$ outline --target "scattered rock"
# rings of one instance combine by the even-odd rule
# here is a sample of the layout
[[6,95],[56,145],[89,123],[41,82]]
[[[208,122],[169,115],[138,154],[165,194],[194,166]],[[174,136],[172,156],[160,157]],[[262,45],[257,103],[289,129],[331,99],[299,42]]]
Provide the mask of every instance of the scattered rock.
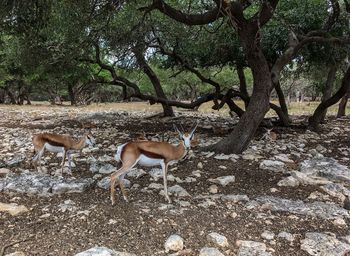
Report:
[[154,181],[158,181],[158,180],[163,178],[163,173],[162,169],[156,168],[152,168],[148,173],[153,179]]
[[92,181],[94,180],[89,178],[87,179],[79,179],[67,180],[66,182],[62,182],[53,184],[52,188],[52,192],[53,194],[72,193],[81,193],[85,191],[89,188],[90,188],[94,181]]
[[261,155],[248,153],[243,153],[242,158],[242,159],[251,161],[261,159],[262,157]]
[[0,175],[4,175],[10,173],[11,172],[10,169],[4,168],[0,168]]
[[272,256],[272,254],[268,252],[266,252],[266,246],[264,243],[252,241],[239,241],[241,240],[237,241],[237,245],[239,246],[238,256],[251,256],[255,255],[260,256]]
[[286,232],[282,231],[284,232],[280,232],[277,236],[279,238],[285,239],[286,240],[290,242],[293,242],[294,240],[294,235],[290,233]]
[[249,197],[246,195],[236,195],[230,194],[232,195],[225,195],[221,196],[221,200],[226,201],[232,202],[235,203],[241,202],[245,202],[249,201]]
[[197,166],[199,169],[203,169],[203,163],[202,162],[198,162]]
[[294,200],[285,199],[277,197],[269,196],[260,196],[262,197],[257,197],[254,201],[259,203],[263,209],[267,209],[273,211],[277,211],[288,212],[296,214],[312,216],[316,216],[325,219],[334,219],[338,217],[344,217],[348,219],[349,215],[348,211],[334,204],[330,204],[322,202],[318,202],[318,201],[310,203],[304,203],[303,201],[299,200],[294,201]]
[[163,184],[156,183],[152,183],[147,187],[150,189],[160,190],[163,189],[164,185],[163,187]]
[[234,160],[238,158],[238,156],[234,154],[227,155],[223,154],[219,154],[213,157],[218,160]]
[[9,167],[14,166],[22,162],[26,159],[26,155],[15,155],[11,160],[5,161],[5,166],[3,167],[7,166]]
[[39,173],[23,172],[19,174],[12,173],[6,176],[6,178],[0,179],[0,183],[4,182],[3,187],[4,192],[12,192],[28,194],[46,195],[66,193],[80,193],[85,191],[93,185],[94,181],[90,178],[59,177],[53,176],[47,174]]
[[109,189],[110,185],[110,178],[111,177],[107,176],[97,182],[97,185],[98,187],[106,190],[107,189]]
[[290,177],[287,177],[283,179],[277,183],[278,186],[291,187],[296,187],[300,185],[300,183],[297,179],[292,176],[288,176]]
[[104,156],[100,156],[98,159],[98,161],[103,162],[113,161],[114,159],[114,158],[108,155],[102,155]]
[[219,154],[213,157],[216,159],[219,160],[229,160],[230,159],[230,155],[221,154]]
[[77,256],[135,256],[137,255],[125,252],[120,252],[109,249],[105,247],[94,247],[85,251],[74,255]]
[[64,203],[59,204],[58,207],[61,212],[65,212],[68,211],[73,212],[77,210],[77,209],[75,202],[69,199],[67,200],[65,200]]
[[205,247],[201,249],[199,253],[199,256],[225,256],[224,254],[220,252],[217,248],[207,247]]
[[171,235],[166,241],[164,245],[166,253],[167,252],[174,251],[176,252],[182,250],[183,250],[184,244],[183,238],[178,235]]
[[219,193],[218,192],[218,186],[216,185],[211,185],[209,188],[209,192],[213,194]]
[[222,247],[228,247],[229,245],[227,238],[224,236],[215,232],[214,232],[207,234],[207,240],[215,245]]
[[116,170],[116,167],[108,163],[107,164],[103,162],[95,161],[97,162],[93,162],[90,167],[90,171],[94,173],[109,174]]
[[338,163],[335,159],[331,158],[327,158],[326,157],[319,159],[320,158],[315,158],[310,160],[306,160],[301,164],[300,171],[310,177],[322,177],[332,181],[345,181],[350,182],[350,169],[347,167]]
[[328,194],[339,199],[341,201],[343,201],[344,200],[346,195],[350,195],[350,191],[341,184],[337,183],[328,183],[320,188]]
[[8,254],[4,255],[6,256],[26,256],[24,252],[18,251]]
[[29,211],[28,208],[23,205],[19,205],[15,203],[8,204],[0,202],[0,212],[7,212],[13,216],[15,216],[25,212],[27,212]]
[[268,240],[273,240],[275,236],[275,234],[273,232],[269,231],[264,231],[261,235],[262,238]]
[[[190,197],[190,194],[183,188],[179,185],[175,185],[168,188],[169,195],[170,194],[172,194],[178,197]],[[163,191],[162,191],[163,193],[165,192]]]
[[301,240],[301,249],[305,251],[310,255],[321,256],[325,255],[330,256],[344,256],[348,252],[350,252],[350,245],[346,243],[339,241],[336,237],[321,233],[315,233],[311,232],[305,234],[305,239]]
[[263,160],[260,164],[259,168],[261,169],[274,171],[277,172],[284,172],[286,171],[286,167],[284,162],[273,160]]
[[288,158],[288,156],[284,154],[278,154],[280,155],[276,155],[275,158],[277,160],[281,161],[285,163],[294,163],[294,161]]
[[292,177],[299,181],[301,183],[299,184],[308,185],[322,185],[332,183],[331,181],[323,177],[309,176],[306,174],[298,171],[295,171],[291,172]]
[[140,169],[133,169],[129,171],[126,175],[128,177],[137,179],[147,174],[144,170]]
[[210,182],[214,183],[219,184],[224,187],[229,184],[235,182],[235,176],[231,176],[233,175],[229,176],[226,176],[218,177],[214,179],[209,179]]
[[327,149],[321,145],[319,144],[318,144],[315,149],[319,152],[322,153],[328,152],[327,151]]
[[336,218],[335,220],[334,218],[333,224],[337,226],[346,226],[347,225],[344,219],[340,218]]

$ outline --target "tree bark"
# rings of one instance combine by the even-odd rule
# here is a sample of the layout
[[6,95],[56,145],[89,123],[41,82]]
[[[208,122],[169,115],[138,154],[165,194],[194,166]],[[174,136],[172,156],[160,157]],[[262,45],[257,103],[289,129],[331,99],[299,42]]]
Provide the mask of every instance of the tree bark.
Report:
[[[237,72],[239,79],[240,84],[239,88],[241,93],[245,96],[246,99],[249,99],[249,95],[247,90],[246,77],[245,79],[244,69],[242,65],[237,65]],[[246,109],[249,103],[249,100],[245,100],[243,99],[245,104],[245,107]]]
[[275,88],[278,98],[280,107],[281,107],[281,109],[286,116],[289,116],[288,109],[285,98],[284,94],[281,88],[280,82],[279,82],[277,83],[276,83],[274,88]]
[[75,95],[74,91],[73,86],[72,84],[68,84],[68,92],[70,99],[72,107],[73,106],[75,106],[77,104]]
[[349,96],[349,92],[347,92],[342,98],[340,102],[338,107],[337,118],[338,118],[342,117],[346,115],[346,108]]
[[280,107],[277,106],[273,104],[270,104],[270,106],[277,114],[279,118],[282,125],[285,126],[289,126],[291,123],[292,122],[289,116],[288,109],[288,107],[286,103],[285,97],[280,85],[280,84],[279,80],[274,86],[275,89],[278,97]]
[[252,70],[254,83],[253,90],[246,112],[242,115],[238,123],[227,137],[215,144],[203,149],[205,150],[218,152],[227,154],[234,153],[241,153],[247,148],[257,129],[269,108],[269,103],[270,89],[272,86],[271,75],[269,67],[265,57],[259,45],[256,41],[255,34],[249,32],[249,28],[243,29],[239,32],[243,33],[240,36],[247,58],[248,64]]
[[[334,63],[330,68],[328,74],[325,86],[323,91],[322,102],[326,101],[327,100],[332,96],[332,92],[334,83],[336,77],[337,67]],[[325,109],[321,114],[321,122],[324,122],[327,112],[327,109]]]
[[[162,98],[166,100],[167,98],[165,94],[161,85],[160,81],[155,73],[145,60],[144,55],[141,49],[136,49],[136,47],[133,51],[134,53],[138,63],[150,80],[154,88],[156,94],[158,98]],[[175,116],[174,112],[172,107],[165,103],[162,103],[163,111],[164,116]]]
[[349,91],[350,85],[350,66],[349,66],[342,80],[342,84],[338,91],[330,98],[320,103],[318,107],[316,109],[313,115],[309,119],[309,125],[312,130],[316,130],[316,132],[319,128],[319,125],[322,119],[322,113],[329,107],[335,104]]

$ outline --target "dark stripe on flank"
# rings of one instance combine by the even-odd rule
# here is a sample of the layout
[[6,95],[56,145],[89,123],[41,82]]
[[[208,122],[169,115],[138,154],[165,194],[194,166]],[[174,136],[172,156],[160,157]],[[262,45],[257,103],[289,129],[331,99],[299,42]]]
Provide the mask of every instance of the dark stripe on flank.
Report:
[[142,150],[141,148],[140,153],[150,158],[157,159],[165,159],[162,155],[155,153],[144,150]]
[[46,143],[48,143],[53,146],[60,147],[65,147],[63,143],[61,143],[51,140],[47,138],[44,139]]

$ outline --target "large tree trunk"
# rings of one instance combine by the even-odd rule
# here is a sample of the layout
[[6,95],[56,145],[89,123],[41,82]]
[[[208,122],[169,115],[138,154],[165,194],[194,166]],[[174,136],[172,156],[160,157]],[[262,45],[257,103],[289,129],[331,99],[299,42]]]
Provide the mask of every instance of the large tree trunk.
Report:
[[6,103],[5,102],[5,92],[1,87],[0,89],[0,104]]
[[224,153],[228,154],[233,153],[242,153],[248,146],[262,120],[269,109],[269,101],[270,91],[272,86],[271,75],[269,67],[265,57],[261,49],[257,44],[254,36],[250,36],[249,38],[246,37],[242,39],[248,62],[253,74],[254,83],[253,90],[246,112],[242,115],[238,123],[228,137],[225,138],[213,145],[204,149],[206,150]]
[[244,97],[243,99],[245,104],[245,107],[246,109],[249,103],[249,95],[247,90],[246,77],[245,79],[244,69],[242,65],[237,65],[237,72],[239,79],[240,84],[239,88],[241,93]]
[[[134,52],[136,58],[138,63],[144,71],[150,80],[154,88],[156,94],[158,98],[168,99],[167,98],[162,87],[160,81],[155,73],[145,60],[143,53],[141,49],[137,49],[135,48],[133,52]],[[168,105],[163,103],[162,105],[163,109],[163,112],[164,116],[174,116],[174,112],[172,107]]]
[[349,66],[342,80],[342,84],[338,91],[330,98],[328,100],[321,102],[317,108],[316,109],[313,115],[309,119],[309,125],[312,130],[316,130],[316,132],[319,128],[319,125],[322,119],[322,115],[325,110],[329,107],[335,104],[349,91],[350,85],[350,66]]
[[72,84],[68,84],[68,91],[72,107],[73,106],[75,106],[77,104],[75,95],[74,91],[73,86]]
[[[327,100],[332,96],[332,92],[334,83],[336,76],[337,67],[334,63],[330,68],[328,74],[325,86],[323,91],[322,102],[326,101]],[[321,114],[321,122],[324,122],[327,112],[327,109],[325,109]]]
[[342,98],[340,102],[338,107],[337,118],[342,117],[346,115],[346,108],[349,96],[349,92],[347,92]]
[[8,96],[10,100],[10,103],[13,104],[17,104],[15,96],[11,91],[10,88],[6,88],[6,91]]

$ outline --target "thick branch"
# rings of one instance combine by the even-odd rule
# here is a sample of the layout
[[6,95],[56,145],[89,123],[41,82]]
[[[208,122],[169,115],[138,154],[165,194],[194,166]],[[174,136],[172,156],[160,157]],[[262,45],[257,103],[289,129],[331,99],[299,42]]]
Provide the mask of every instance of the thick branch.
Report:
[[323,28],[325,31],[329,31],[336,22],[338,20],[340,13],[340,6],[338,0],[330,0],[331,5],[332,9],[332,10],[328,18],[323,27]]
[[263,1],[262,6],[260,12],[256,14],[253,18],[254,22],[257,23],[257,24],[259,28],[266,24],[271,18],[272,17],[275,10],[279,1],[280,0],[270,0],[266,1]]
[[332,44],[345,45],[350,43],[350,38],[344,38],[330,37],[318,36],[320,33],[320,31],[314,31],[309,33],[305,36],[299,36],[299,39],[292,31],[289,36],[289,46],[285,52],[279,57],[273,66],[271,70],[271,76],[273,84],[277,84],[280,79],[280,73],[283,68],[288,64],[300,49],[304,46],[311,43],[328,43]]
[[153,4],[147,7],[140,8],[141,11],[146,11],[148,12],[152,10],[156,9],[173,19],[179,22],[189,25],[203,25],[211,23],[218,19],[221,15],[218,8],[217,7],[211,10],[201,14],[188,14],[178,10],[165,3],[163,0],[153,0]]
[[309,119],[309,125],[310,125],[312,129],[317,130],[322,117],[322,112],[329,107],[335,104],[349,91],[350,85],[350,66],[349,66],[342,80],[342,84],[338,91],[331,97],[328,99],[320,103],[319,105],[316,109],[313,115]]
[[158,46],[162,54],[172,57],[177,62],[184,68],[196,75],[203,83],[206,83],[212,85],[215,89],[216,93],[220,93],[221,89],[220,88],[220,84],[216,82],[211,79],[204,76],[196,69],[192,67],[179,55],[174,51],[170,51],[165,49],[162,45],[159,39],[158,40],[159,45]]

